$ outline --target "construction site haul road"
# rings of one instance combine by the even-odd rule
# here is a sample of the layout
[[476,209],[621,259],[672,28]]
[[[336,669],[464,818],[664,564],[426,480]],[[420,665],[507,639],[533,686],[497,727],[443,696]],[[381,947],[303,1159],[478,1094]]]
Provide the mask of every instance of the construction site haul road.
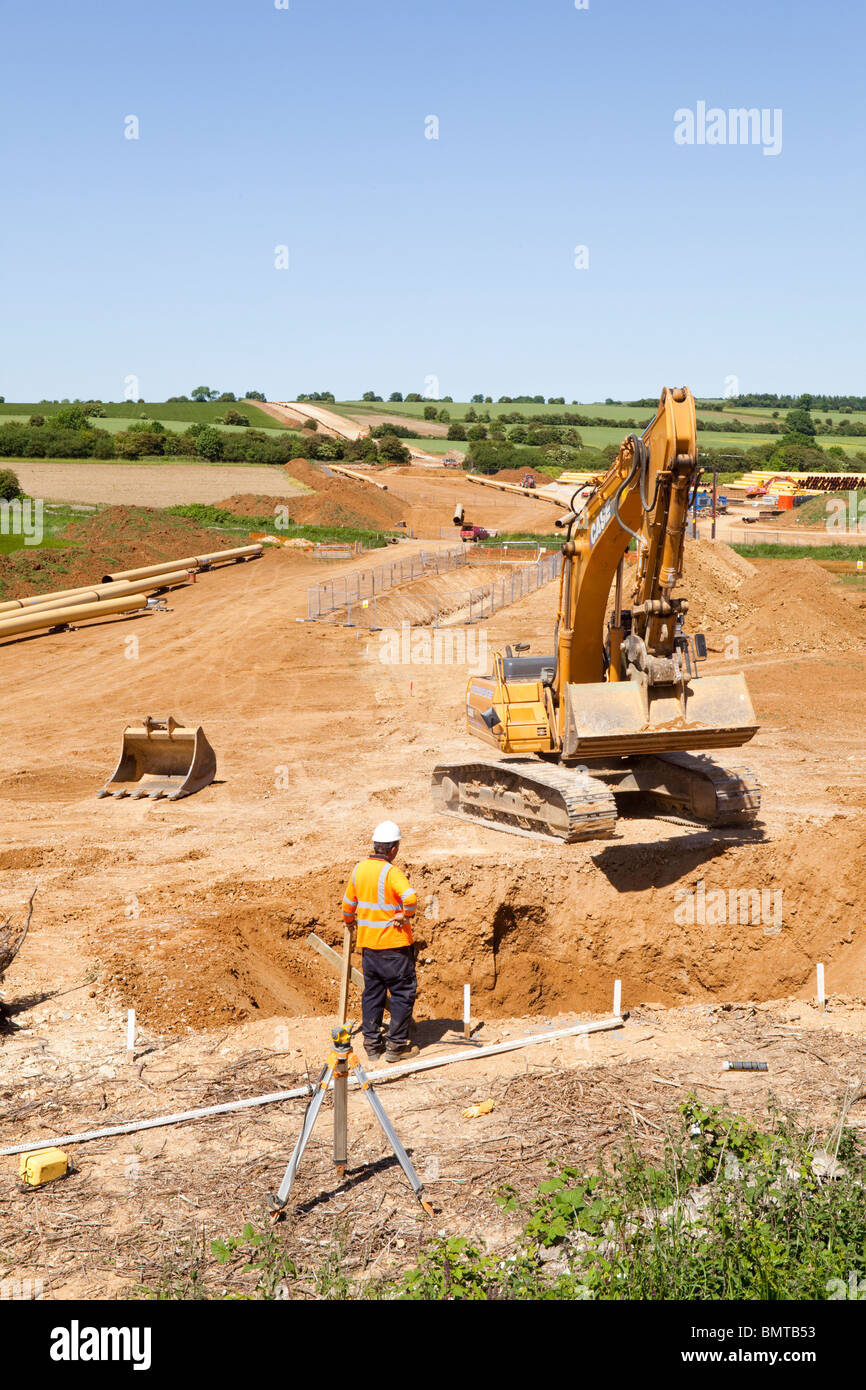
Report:
[[[254,563],[228,564],[164,594],[158,609],[119,611],[68,629],[0,638],[4,738],[0,791],[6,834],[0,857],[3,917],[22,920],[37,886],[28,936],[1,979],[0,1146],[9,1147],[301,1087],[317,1068],[337,1004],[338,976],[307,938],[342,947],[339,904],[347,869],[365,850],[374,823],[391,817],[403,827],[401,860],[417,892],[418,1041],[421,1060],[455,1052],[469,985],[472,1040],[490,1045],[610,1018],[616,981],[626,1018],[615,1025],[408,1075],[381,1086],[382,1098],[436,1209],[435,1230],[507,1248],[517,1227],[494,1197],[503,1182],[526,1192],[554,1158],[587,1161],[630,1131],[651,1149],[688,1091],[757,1115],[771,1096],[796,1113],[830,1124],[847,1093],[847,1125],[866,1129],[866,1101],[848,1087],[861,1068],[866,948],[858,926],[866,869],[866,748],[860,735],[866,659],[866,605],[812,560],[747,561],[719,541],[683,539],[689,630],[707,638],[698,680],[741,683],[754,708],[747,762],[762,790],[760,809],[742,823],[709,825],[638,802],[620,809],[600,839],[516,836],[439,813],[429,790],[432,770],[477,756],[465,723],[467,663],[396,643],[405,622],[427,626],[434,601],[444,627],[486,655],[528,642],[527,660],[551,651],[559,584],[545,581],[466,627],[461,571],[421,561],[418,576],[377,595],[377,631],[360,608],[354,622],[309,620],[308,589],[390,562],[455,547],[446,532],[458,499],[488,528],[546,532],[555,513],[532,495],[492,494],[487,508],[464,479],[423,466],[394,470],[378,504],[408,523],[395,547],[334,560],[291,546],[268,545]],[[68,1146],[78,1171],[25,1193],[16,1188],[17,1158],[0,1159],[0,1274],[42,1281],[46,1296],[115,1297],[162,1285],[167,1261],[188,1271],[209,1242],[260,1218],[266,1192],[276,1188],[299,1128],[304,1102],[294,1100]],[[346,1265],[360,1277],[411,1264],[429,1231],[360,1096],[349,1094],[353,1157],[364,1174],[346,1188],[335,1180],[325,1131],[309,1144],[286,1237],[290,1252],[325,1257],[339,1232]],[[181,800],[96,797],[115,766],[123,728],[172,712],[205,732],[217,766],[201,789]],[[119,571],[219,549],[213,534],[198,530],[172,549],[127,525],[127,549],[112,556]],[[536,550],[506,557],[493,538],[467,548],[490,585],[511,565],[539,565]],[[358,505],[365,485],[308,471],[331,505]],[[100,581],[100,521],[76,582]],[[766,1076],[722,1071],[722,1060],[737,1055],[768,1061]],[[21,593],[59,588],[23,568]],[[816,965],[824,965],[827,1006],[816,1004]],[[494,1107],[465,1121],[463,1108],[491,1097]]]

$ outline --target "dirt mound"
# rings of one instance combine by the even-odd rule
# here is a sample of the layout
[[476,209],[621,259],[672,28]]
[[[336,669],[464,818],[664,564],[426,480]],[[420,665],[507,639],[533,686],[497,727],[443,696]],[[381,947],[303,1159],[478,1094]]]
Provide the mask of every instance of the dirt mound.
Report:
[[305,459],[294,459],[286,465],[287,472],[294,478],[313,490],[308,494],[290,500],[290,514],[293,521],[304,524],[352,527],[362,529],[393,530],[398,522],[408,520],[406,503],[371,485],[338,475],[328,474]]
[[759,565],[757,575],[744,586],[744,595],[750,608],[742,628],[750,650],[772,650],[774,646],[786,651],[831,653],[861,651],[866,643],[866,614],[846,599],[837,580],[810,559],[780,561],[768,560]]
[[295,499],[257,494],[235,494],[216,503],[217,507],[238,516],[253,518],[272,518],[284,509],[288,509],[290,514],[294,511]]
[[[409,862],[406,868],[422,902],[436,901],[436,915],[418,917],[419,1018],[456,1016],[467,980],[480,1017],[494,1018],[534,1011],[609,1009],[611,980],[621,978],[626,999],[671,1004],[707,999],[769,999],[814,993],[814,961],[826,961],[834,992],[861,991],[865,947],[852,928],[866,838],[863,820],[839,815],[832,824],[834,856],[827,854],[828,828],[802,821],[789,841],[745,844],[670,842],[663,861],[655,844],[599,844],[583,862],[564,862],[561,851],[549,850],[543,863]],[[188,899],[166,889],[146,893],[147,919],[178,918],[159,928],[126,922],[107,956],[104,932],[93,944],[104,956],[108,981],[148,1024],[172,1032],[272,1015],[326,1012],[334,1006],[335,974],[306,942],[311,930],[339,948],[342,934],[333,919],[345,877],[345,866],[326,865],[311,873],[261,882],[234,878],[220,880]]]
[[757,571],[754,566],[722,542],[696,541],[687,538],[683,563],[684,575],[675,592],[689,599],[688,630],[693,631],[704,631],[711,640],[721,633],[730,632],[743,615],[745,603],[742,593],[745,582],[756,575]]
[[847,599],[839,583],[812,559],[748,561],[721,542],[689,541],[686,546],[683,581],[677,592],[689,595],[689,631],[704,631],[714,652],[723,650],[726,638],[738,637],[742,653],[855,651],[866,643],[866,614]]
[[184,518],[171,516],[160,510],[113,506],[69,525],[61,537],[67,544],[57,549],[19,550],[0,558],[0,595],[10,598],[95,582],[105,573],[234,547],[239,543],[237,537],[205,528]]
[[318,490],[323,487],[326,481],[326,477],[320,468],[306,459],[301,457],[290,460],[285,466],[285,470],[292,478],[306,486]]

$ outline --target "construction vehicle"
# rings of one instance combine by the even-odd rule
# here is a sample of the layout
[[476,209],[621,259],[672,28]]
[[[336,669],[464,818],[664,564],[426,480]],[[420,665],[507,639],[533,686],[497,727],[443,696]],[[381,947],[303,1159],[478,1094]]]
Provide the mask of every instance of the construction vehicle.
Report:
[[[433,796],[439,810],[504,830],[574,840],[610,834],[629,798],[640,798],[641,808],[699,819],[712,825],[744,824],[757,818],[761,789],[748,768],[726,769],[693,750],[739,747],[753,737],[758,725],[743,675],[699,676],[698,663],[707,656],[704,636],[685,634],[688,600],[671,593],[682,574],[686,521],[699,476],[694,399],[687,389],[663,390],[656,416],[640,436],[628,436],[606,475],[556,523],[566,528],[553,652],[527,657],[527,643],[494,654],[492,676],[470,678],[466,693],[467,730],[505,755],[500,760],[438,765],[433,772]],[[624,594],[626,557],[635,544],[634,589],[627,602]]]
[[527,473],[523,475],[520,484],[521,488],[528,490],[534,490],[536,487],[536,481],[532,473]]
[[121,753],[113,774],[97,794],[99,798],[109,797],[158,800],[163,797],[173,801],[194,793],[213,782],[216,775],[216,756],[200,725],[195,727],[170,715],[163,719],[144,718],[141,724],[124,728]]

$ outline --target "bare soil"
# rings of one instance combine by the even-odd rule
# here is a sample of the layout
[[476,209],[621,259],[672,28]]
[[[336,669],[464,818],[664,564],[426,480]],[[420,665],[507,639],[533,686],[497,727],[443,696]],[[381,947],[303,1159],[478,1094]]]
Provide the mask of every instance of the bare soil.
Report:
[[300,490],[282,467],[261,465],[220,465],[177,463],[146,465],[113,461],[56,463],[15,459],[14,469],[26,494],[44,500],[86,504],[103,503],[134,506],[161,507],[197,502],[213,503],[230,492],[259,492],[294,498]]
[[167,515],[161,510],[110,506],[101,511],[72,522],[65,530],[62,539],[69,543],[57,548],[21,549],[0,557],[0,591],[5,599],[97,582],[104,573],[134,568],[172,559],[211,553],[244,544],[244,537],[200,526],[184,518]]
[[[762,820],[754,832],[715,831],[657,820],[622,818],[611,840],[564,846],[511,836],[433,814],[428,783],[434,763],[482,751],[463,726],[466,663],[391,665],[380,634],[304,622],[307,584],[377,563],[376,554],[336,563],[281,549],[254,563],[212,573],[171,597],[169,612],[6,644],[0,704],[10,736],[0,770],[0,803],[7,830],[0,870],[2,909],[19,912],[35,881],[39,886],[31,934],[2,984],[13,1017],[0,1042],[0,1141],[10,1143],[285,1087],[319,1067],[337,994],[331,969],[305,942],[310,930],[339,945],[339,895],[377,820],[393,817],[403,828],[401,862],[419,891],[419,1024],[422,1055],[451,1046],[443,1038],[459,1017],[466,981],[485,1039],[609,1010],[615,977],[634,1019],[620,1032],[516,1053],[387,1086],[386,1104],[422,1170],[436,1159],[437,1230],[476,1230],[495,1247],[514,1235],[492,1196],[502,1181],[530,1185],[553,1157],[587,1160],[635,1126],[642,1143],[654,1145],[688,1087],[756,1113],[769,1095],[818,1121],[836,1114],[851,1076],[861,1067],[866,946],[858,927],[866,845],[866,748],[856,733],[862,722],[866,613],[810,561],[743,563],[723,546],[697,543],[687,549],[691,630],[705,619],[712,650],[707,672],[744,669],[762,727],[752,744],[725,757],[754,767],[764,787]],[[202,1239],[237,1234],[279,1180],[300,1121],[299,1103],[77,1148],[79,1174],[29,1196],[14,1189],[15,1159],[0,1166],[0,1269],[47,1279],[48,1292],[110,1297],[158,1280],[169,1256],[176,1270]],[[327,1124],[319,1131],[285,1238],[292,1250],[329,1250],[342,1221],[354,1270],[375,1273],[410,1260],[428,1229],[356,1097],[349,1111],[354,1160],[375,1164],[340,1188],[331,1175]],[[95,800],[131,718],[170,712],[203,725],[218,754],[217,782],[180,803]],[[747,919],[686,924],[677,909],[702,889],[782,891],[782,926]],[[556,605],[556,585],[535,592],[473,630],[493,648],[517,639],[549,651]],[[412,506],[440,516],[460,483],[448,478],[447,501],[424,480],[401,476],[393,484],[414,491]],[[721,1073],[721,1060],[733,1053],[771,1061],[766,1080]],[[124,1063],[123,1022],[134,1005],[142,1031],[136,1065]],[[825,963],[831,1013],[813,1010],[816,961]],[[461,1107],[491,1094],[498,1105],[484,1121],[462,1122]],[[463,482],[484,523],[489,501]],[[722,642],[739,637],[739,661],[726,660]],[[430,542],[402,541],[398,555]],[[532,517],[543,506],[515,500]]]

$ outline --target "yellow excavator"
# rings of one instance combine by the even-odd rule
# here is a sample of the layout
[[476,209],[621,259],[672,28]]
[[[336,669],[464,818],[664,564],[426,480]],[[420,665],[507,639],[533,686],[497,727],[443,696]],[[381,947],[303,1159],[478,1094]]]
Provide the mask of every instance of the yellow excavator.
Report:
[[[663,389],[656,416],[641,434],[627,437],[607,473],[572,499],[570,509],[556,524],[566,529],[553,653],[526,656],[527,643],[494,654],[492,675],[470,679],[465,693],[468,731],[500,750],[501,758],[436,766],[431,786],[438,810],[502,830],[572,841],[610,835],[625,798],[639,798],[641,807],[718,826],[752,823],[760,809],[760,786],[749,768],[725,768],[696,750],[738,747],[752,738],[758,726],[743,674],[699,676],[698,665],[706,656],[705,638],[684,631],[689,601],[672,593],[681,576],[688,513],[700,478],[694,398],[688,388]],[[626,559],[636,550],[634,590],[624,597]]]

